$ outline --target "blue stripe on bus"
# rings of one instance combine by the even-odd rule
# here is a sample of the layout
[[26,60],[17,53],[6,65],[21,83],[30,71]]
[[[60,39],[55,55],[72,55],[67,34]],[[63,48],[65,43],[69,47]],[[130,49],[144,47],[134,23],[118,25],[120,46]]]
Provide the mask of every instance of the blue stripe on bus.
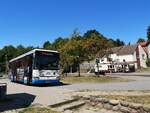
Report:
[[58,80],[32,80],[32,84],[46,84],[48,83],[53,84],[57,84],[61,82]]

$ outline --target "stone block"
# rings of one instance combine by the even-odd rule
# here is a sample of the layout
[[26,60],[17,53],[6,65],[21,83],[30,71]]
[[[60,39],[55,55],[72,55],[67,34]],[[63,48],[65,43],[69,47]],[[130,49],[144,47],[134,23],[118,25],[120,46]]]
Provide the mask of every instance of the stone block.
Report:
[[104,98],[102,99],[102,103],[108,103],[110,101],[108,99]]
[[120,101],[121,106],[128,107],[129,105],[129,103],[124,101]]
[[121,107],[120,110],[122,113],[131,113],[129,109],[126,107]]
[[111,110],[113,106],[107,103],[108,104],[104,104],[103,107],[108,110]]
[[114,111],[119,111],[120,107],[118,106],[113,106],[112,109]]
[[110,104],[114,106],[118,105],[119,104],[119,100],[110,100],[109,103]]
[[146,105],[145,105],[141,108],[143,108],[143,110],[150,113],[150,106]]
[[129,104],[129,107],[137,110],[138,109],[139,109],[143,106],[140,104],[133,103]]

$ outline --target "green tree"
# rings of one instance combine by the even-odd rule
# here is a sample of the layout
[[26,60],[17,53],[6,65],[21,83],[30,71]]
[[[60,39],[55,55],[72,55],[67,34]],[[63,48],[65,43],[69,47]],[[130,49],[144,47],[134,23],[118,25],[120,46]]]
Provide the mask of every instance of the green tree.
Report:
[[17,49],[16,54],[16,56],[18,56],[25,53],[26,51],[25,47],[23,45],[19,45],[15,48]]
[[80,37],[80,32],[78,28],[77,28],[75,29],[74,29],[72,34],[71,37],[71,38],[75,38]]
[[143,38],[139,38],[137,41],[137,43],[144,42],[145,42],[145,39]]
[[61,49],[61,47],[62,49],[64,45],[68,42],[68,38],[57,37],[59,38],[55,39],[55,40],[52,45],[52,49],[57,50]]
[[116,46],[121,46],[125,45],[125,43],[119,39],[116,39]]
[[43,47],[45,49],[52,49],[52,45],[49,41],[45,41],[47,42],[44,42]]
[[[9,63],[8,62],[9,60],[15,57],[16,57],[16,52],[17,52],[16,48],[11,45],[7,45],[9,46],[5,46],[1,49],[0,54],[0,61],[1,67],[1,71],[3,71],[3,72],[7,70],[5,70],[6,68],[6,64],[7,64]],[[8,69],[8,65],[7,66]]]
[[148,26],[147,31],[147,39],[150,40],[150,26]]
[[88,38],[99,37],[105,37],[96,30],[94,29],[92,30],[88,30],[83,36],[84,38]]

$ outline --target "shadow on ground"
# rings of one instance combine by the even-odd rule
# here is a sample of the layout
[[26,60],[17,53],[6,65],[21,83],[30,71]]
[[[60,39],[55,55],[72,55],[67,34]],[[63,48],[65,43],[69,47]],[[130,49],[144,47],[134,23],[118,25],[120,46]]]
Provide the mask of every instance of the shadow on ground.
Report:
[[31,85],[29,86],[40,87],[59,87],[60,86],[71,85],[67,83],[59,82],[61,83],[53,84],[41,84],[35,85]]
[[6,111],[9,110],[18,109],[27,107],[31,105],[31,104],[34,100],[36,96],[34,95],[33,95],[26,93],[19,93],[15,94],[10,94],[6,96],[6,98],[8,101],[0,103],[0,112]]
[[55,87],[56,86],[57,87],[67,85],[72,85],[70,84],[61,82],[52,84],[49,83],[45,84],[47,83],[41,84],[29,84],[31,85],[24,84],[20,82],[13,82],[13,83],[21,85],[29,86],[38,87]]

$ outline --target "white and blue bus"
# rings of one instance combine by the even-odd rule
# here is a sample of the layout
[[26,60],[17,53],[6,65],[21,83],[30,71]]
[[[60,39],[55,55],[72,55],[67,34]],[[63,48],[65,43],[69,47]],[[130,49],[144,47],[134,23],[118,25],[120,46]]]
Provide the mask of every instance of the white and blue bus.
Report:
[[58,84],[60,79],[60,76],[59,71],[60,73],[59,64],[59,52],[51,50],[38,49],[34,49],[34,50],[28,52],[13,59],[9,61],[9,76],[11,80],[11,81],[16,82],[20,82],[26,84]]

